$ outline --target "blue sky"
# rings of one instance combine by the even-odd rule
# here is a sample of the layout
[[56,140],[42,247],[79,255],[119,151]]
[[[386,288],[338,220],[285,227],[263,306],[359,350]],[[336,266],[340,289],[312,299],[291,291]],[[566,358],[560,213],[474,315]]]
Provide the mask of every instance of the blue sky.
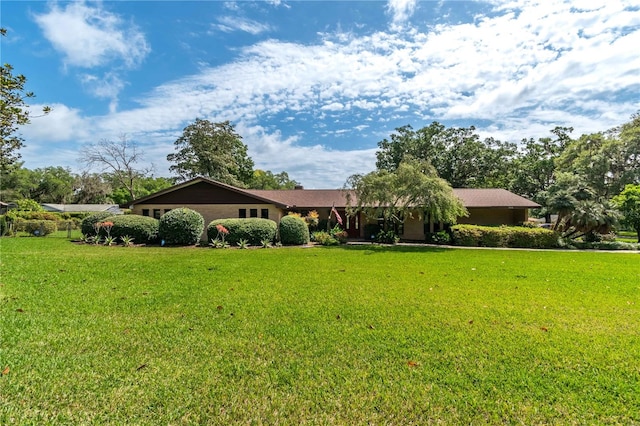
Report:
[[27,145],[21,152],[27,168],[62,166],[81,172],[78,153],[84,144],[126,136],[137,143],[157,176],[169,176],[167,158],[184,127],[198,118],[234,123],[258,168],[286,172],[309,188],[340,188],[350,174],[373,171],[377,144],[397,127],[410,123],[415,129],[437,121],[449,126],[476,126],[481,136],[516,142],[524,138],[547,136],[555,126],[573,126],[576,134],[605,130],[628,121],[640,108],[640,0],[563,1],[559,0],[421,1],[406,0],[372,1],[144,1],[58,2],[2,0],[1,25],[9,30],[1,45],[2,59],[28,78],[27,89],[36,93],[31,107],[52,106],[53,112],[20,129]]

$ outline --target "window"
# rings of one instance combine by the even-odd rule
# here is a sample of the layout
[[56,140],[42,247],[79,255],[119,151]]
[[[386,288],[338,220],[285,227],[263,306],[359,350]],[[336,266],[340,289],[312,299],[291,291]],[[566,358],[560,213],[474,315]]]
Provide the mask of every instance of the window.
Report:
[[150,213],[149,209],[143,209],[142,211],[142,215],[145,216],[149,216],[149,211]]
[[247,217],[247,213],[246,209],[239,209],[238,213],[238,217],[241,218],[245,218]]
[[164,213],[167,213],[172,210],[170,209],[166,209],[165,208]]
[[250,209],[250,217],[255,218],[257,218],[257,209]]
[[265,208],[266,209],[261,209],[261,218],[266,219],[270,218],[269,217],[269,210]]
[[159,209],[153,209],[153,217],[157,219],[160,219],[161,215],[161,210]]

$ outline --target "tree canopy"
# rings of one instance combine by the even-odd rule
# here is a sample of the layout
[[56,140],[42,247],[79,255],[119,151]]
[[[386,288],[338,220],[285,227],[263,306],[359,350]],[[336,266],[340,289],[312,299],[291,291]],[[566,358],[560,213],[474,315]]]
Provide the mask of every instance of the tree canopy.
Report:
[[394,171],[405,158],[414,158],[429,162],[435,169],[439,177],[445,179],[454,187],[507,187],[511,173],[512,159],[517,153],[516,145],[502,142],[492,138],[480,139],[473,126],[466,128],[448,128],[437,122],[433,123],[416,131],[409,125],[397,128],[389,139],[384,139],[378,143],[376,167],[380,170]]
[[168,155],[167,160],[172,163],[169,170],[177,175],[180,180],[185,180],[200,176],[208,177],[220,182],[239,187],[247,187],[253,177],[253,160],[247,155],[247,146],[243,144],[241,136],[237,134],[232,124],[228,121],[213,123],[208,120],[196,119],[196,121],[184,128],[183,135],[174,142],[176,152]]
[[613,198],[614,203],[623,215],[622,222],[636,231],[639,244],[640,242],[640,185],[634,185],[630,184],[625,186],[624,190],[618,195]]
[[135,142],[127,139],[126,135],[122,135],[118,141],[103,139],[96,143],[85,145],[81,151],[79,160],[89,167],[98,166],[103,172],[108,171],[114,183],[114,188],[124,188],[128,193],[128,201],[135,199],[138,194],[136,192],[138,180],[142,179],[152,172],[152,168],[139,167],[138,164],[142,161],[143,157]]
[[369,218],[384,217],[385,229],[389,223],[398,223],[409,217],[429,215],[434,221],[442,221],[448,223],[455,223],[458,217],[469,215],[461,201],[455,196],[451,187],[444,179],[438,177],[435,169],[428,162],[407,157],[398,166],[394,171],[383,170],[377,170],[364,175],[356,174],[349,177],[344,189],[352,190],[347,193],[348,210],[350,214],[361,211]]
[[[26,100],[35,97],[34,93],[25,91],[26,78],[23,74],[13,75],[13,68],[10,64],[6,63],[0,66],[0,134],[1,138],[0,153],[0,172],[4,174],[21,158],[19,151],[24,145],[24,139],[17,133],[20,126],[30,123],[30,113]],[[0,27],[0,36],[6,36],[6,29]],[[50,107],[43,107],[44,115],[50,111]]]
[[297,181],[290,179],[288,173],[284,171],[280,173],[275,174],[268,170],[266,171],[259,169],[253,171],[253,176],[248,186],[249,188],[254,189],[274,190],[281,189],[294,189],[296,185],[300,185]]

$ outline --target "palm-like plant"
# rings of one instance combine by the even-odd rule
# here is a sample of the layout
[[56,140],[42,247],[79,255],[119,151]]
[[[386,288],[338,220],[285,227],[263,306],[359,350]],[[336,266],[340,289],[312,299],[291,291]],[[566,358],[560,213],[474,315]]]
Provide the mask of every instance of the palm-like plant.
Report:
[[571,214],[575,209],[579,201],[567,190],[560,190],[554,194],[548,199],[547,206],[550,211],[558,214],[558,218],[554,226],[554,230],[562,231],[567,229],[568,222]]

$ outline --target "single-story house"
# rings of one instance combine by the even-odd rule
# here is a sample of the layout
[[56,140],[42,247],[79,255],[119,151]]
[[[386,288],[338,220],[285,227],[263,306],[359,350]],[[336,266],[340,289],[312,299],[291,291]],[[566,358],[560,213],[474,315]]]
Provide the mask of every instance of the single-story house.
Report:
[[[343,226],[351,238],[364,238],[364,224],[373,222],[361,213],[352,217],[346,214],[347,200],[347,191],[339,189],[305,189],[300,186],[290,190],[263,190],[243,189],[224,184],[204,177],[198,177],[133,201],[130,206],[133,214],[159,218],[163,214],[175,208],[186,207],[199,212],[205,218],[205,226],[214,219],[260,217],[277,221],[290,212],[306,213],[313,210],[317,211],[321,220],[329,218],[333,207],[337,210],[344,222]],[[536,203],[503,189],[454,189],[454,193],[459,197],[469,212],[469,216],[459,218],[458,223],[485,225],[515,225],[528,220],[528,209],[541,207]],[[401,237],[408,240],[424,240],[426,233],[442,229],[443,224],[434,223],[427,218],[420,218],[416,216],[405,220]]]
[[123,212],[117,204],[62,204],[42,203],[41,205],[45,211],[49,212],[64,213],[86,213],[109,212],[115,215],[119,214],[123,214]]

